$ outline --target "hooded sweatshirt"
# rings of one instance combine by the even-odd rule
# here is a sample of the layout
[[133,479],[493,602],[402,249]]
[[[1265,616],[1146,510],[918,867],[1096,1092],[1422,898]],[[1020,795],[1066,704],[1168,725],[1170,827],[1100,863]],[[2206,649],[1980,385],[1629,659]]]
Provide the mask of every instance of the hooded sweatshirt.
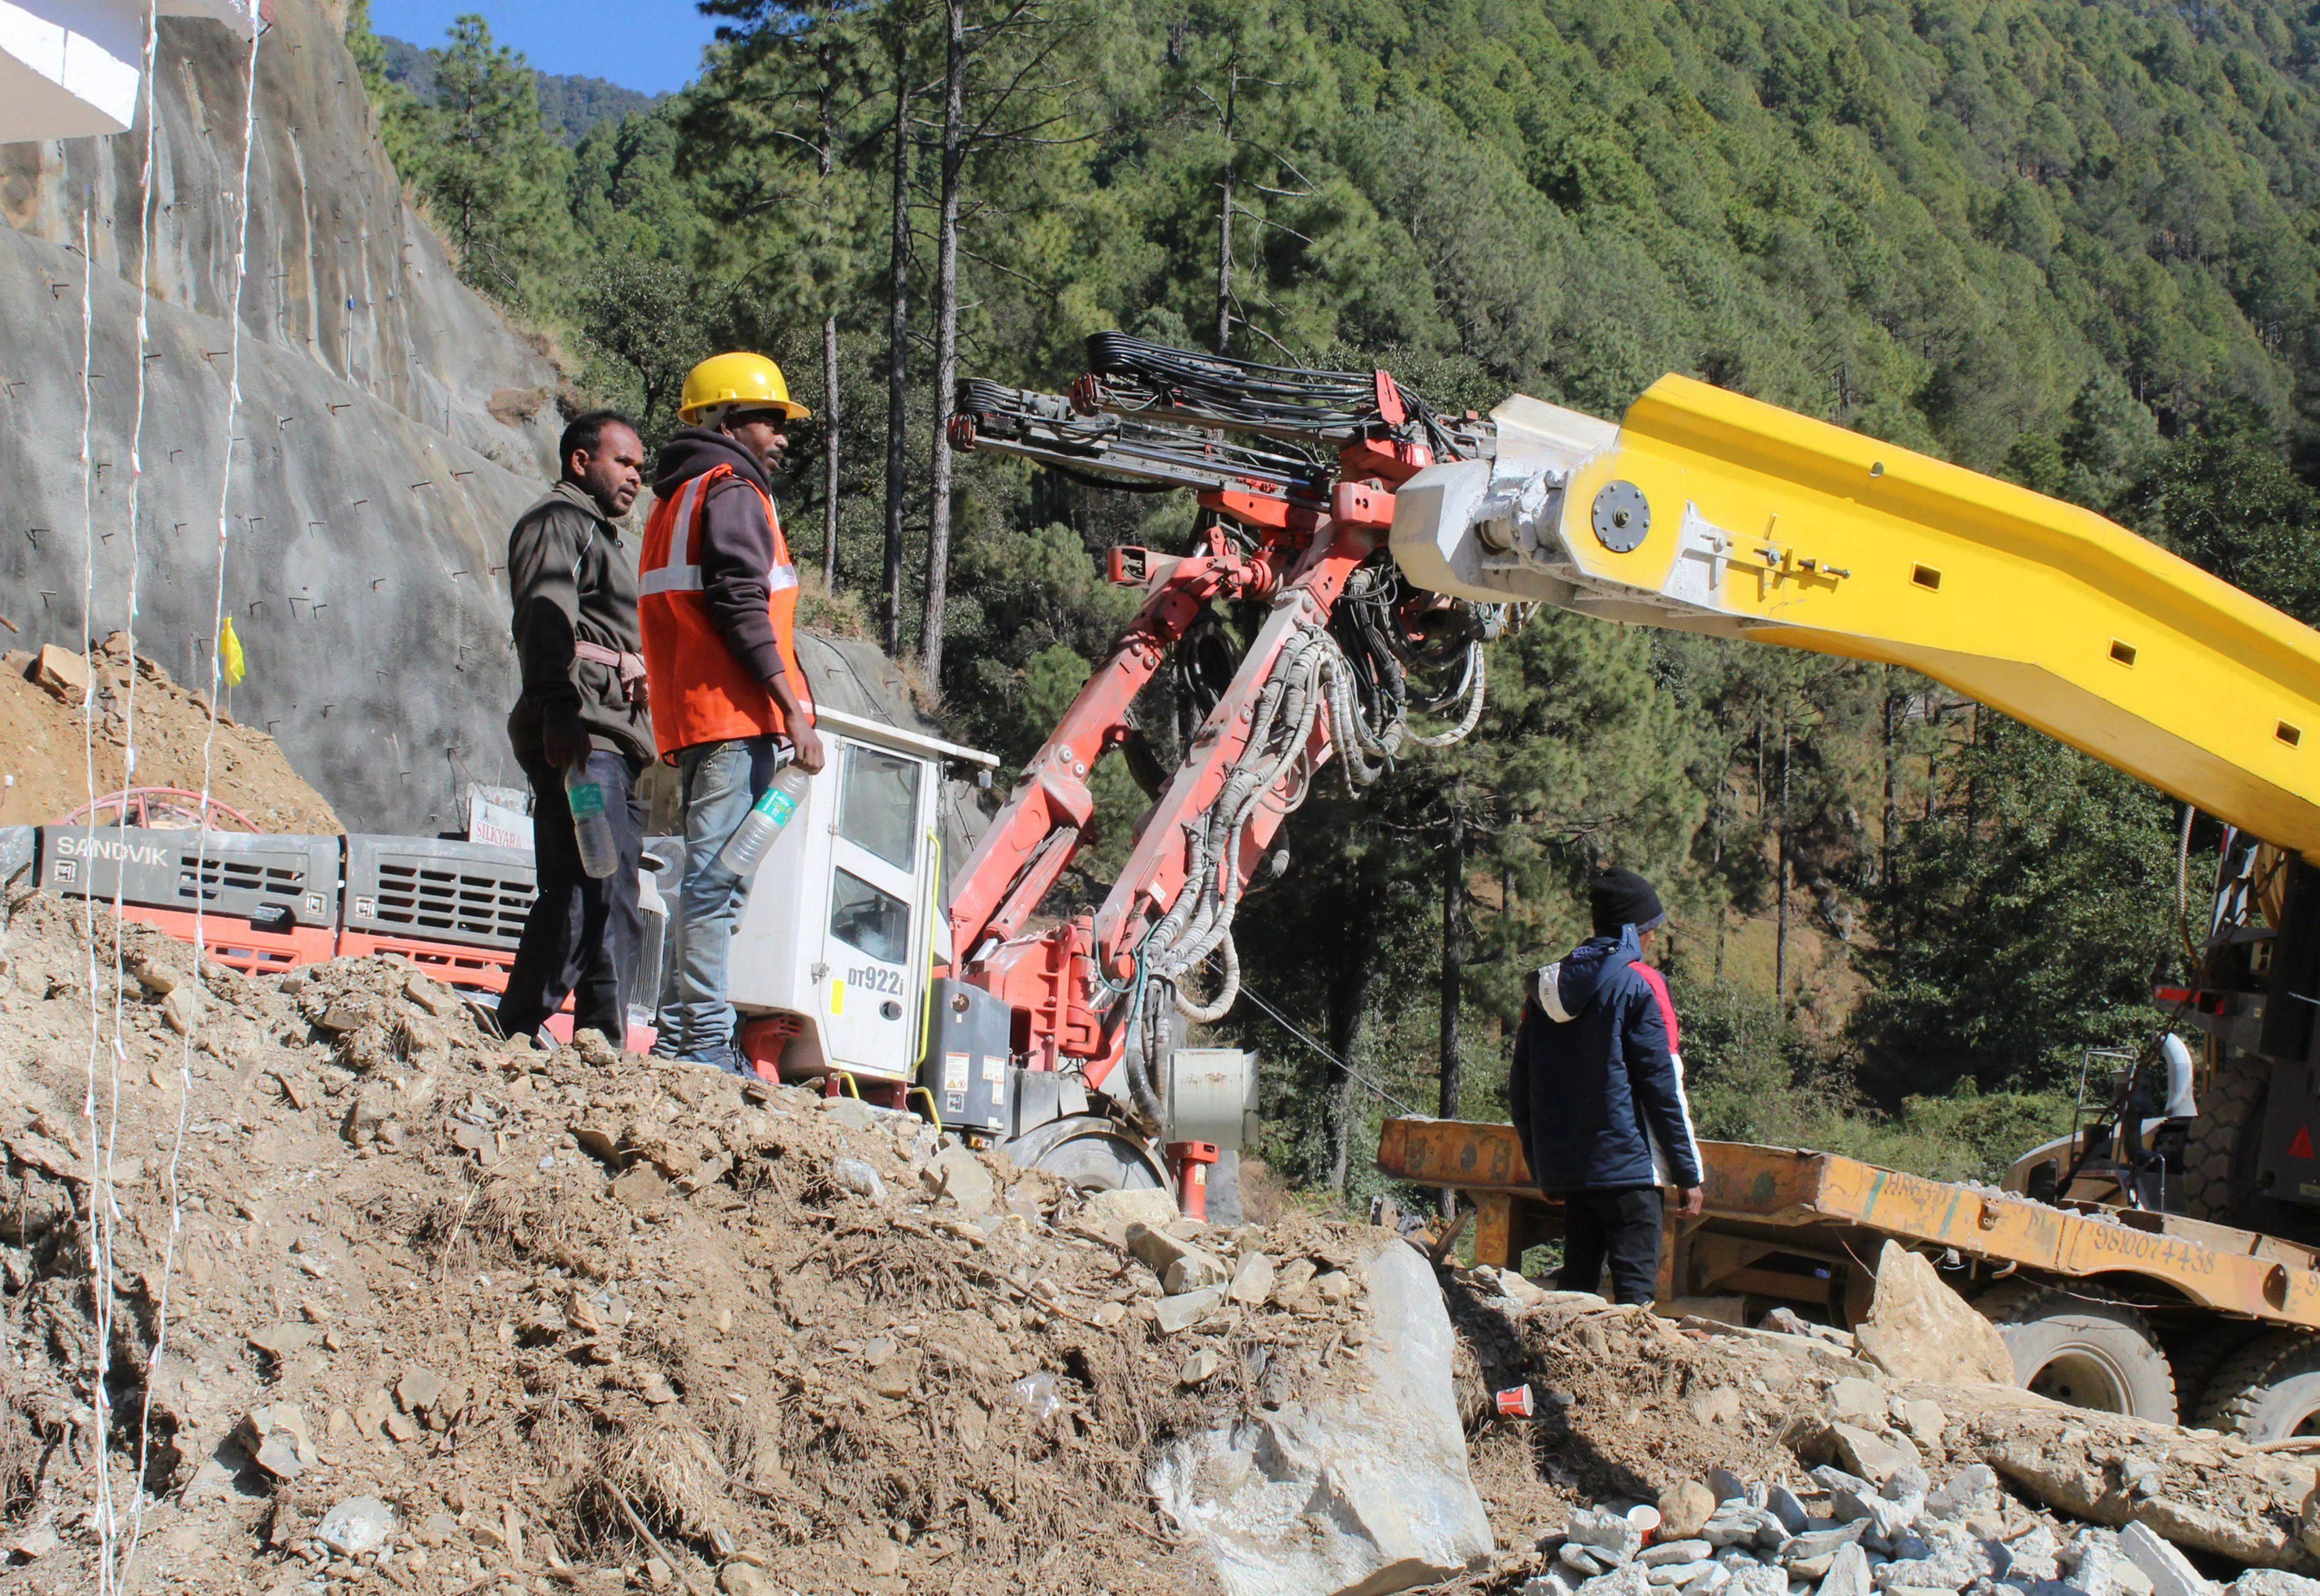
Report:
[[521,693],[508,721],[511,742],[521,760],[542,759],[543,721],[550,708],[573,707],[594,748],[620,752],[636,763],[653,758],[654,740],[647,705],[630,702],[615,667],[576,657],[574,643],[582,640],[618,653],[636,654],[641,649],[634,554],[623,545],[620,528],[576,483],[560,482],[521,516],[511,532],[508,562],[512,606],[511,625],[521,667]]
[[1509,1088],[1509,1109],[1535,1182],[1545,1192],[1701,1184],[1701,1165],[1684,1090],[1676,1017],[1663,977],[1642,961],[1636,929],[1627,925],[1619,937],[1595,937],[1536,973],[1517,1035]]
[[773,531],[757,488],[770,496],[772,485],[753,454],[722,433],[703,428],[684,427],[673,433],[657,453],[654,491],[663,501],[675,498],[685,483],[720,465],[730,466],[733,475],[718,482],[706,494],[698,553],[705,607],[728,649],[761,683],[784,676],[785,668],[768,613],[768,575],[775,564]]

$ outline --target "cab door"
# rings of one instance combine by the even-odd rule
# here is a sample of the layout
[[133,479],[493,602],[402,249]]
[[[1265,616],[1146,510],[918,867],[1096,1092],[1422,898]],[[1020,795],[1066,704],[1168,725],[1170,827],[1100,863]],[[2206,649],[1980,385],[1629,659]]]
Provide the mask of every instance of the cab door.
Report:
[[922,920],[929,911],[919,886],[926,826],[921,821],[921,798],[929,789],[929,767],[920,759],[848,740],[841,751],[837,812],[833,821],[822,958],[825,966],[823,1032],[832,1066],[894,1078],[909,1075],[917,1058],[926,968]]

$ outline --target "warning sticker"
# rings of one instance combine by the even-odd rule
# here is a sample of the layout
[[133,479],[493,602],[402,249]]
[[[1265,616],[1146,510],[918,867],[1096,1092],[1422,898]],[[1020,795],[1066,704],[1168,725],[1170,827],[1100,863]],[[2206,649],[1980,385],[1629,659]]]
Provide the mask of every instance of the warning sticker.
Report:
[[2308,1127],[2299,1127],[2287,1149],[2288,1156],[2302,1159],[2312,1159],[2315,1156],[2315,1148]]
[[845,983],[841,980],[833,979],[830,984],[829,996],[829,1011],[834,1016],[842,1016],[844,1008]]
[[944,1056],[943,1084],[946,1093],[961,1093],[967,1089],[969,1079],[969,1055],[963,1052],[947,1052]]
[[999,1084],[1004,1082],[1005,1059],[999,1055],[984,1056],[981,1071],[983,1080],[987,1084]]

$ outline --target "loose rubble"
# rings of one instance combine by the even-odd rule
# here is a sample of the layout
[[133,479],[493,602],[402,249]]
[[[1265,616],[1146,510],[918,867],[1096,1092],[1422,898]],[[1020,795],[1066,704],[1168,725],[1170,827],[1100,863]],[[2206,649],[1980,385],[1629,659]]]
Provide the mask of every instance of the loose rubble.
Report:
[[[1474,1361],[1463,1378],[1477,1477],[1503,1549],[1491,1574],[1459,1587],[1539,1596],[2213,1596],[2225,1572],[2235,1596],[2320,1596],[2320,1561],[2300,1535],[2320,1517],[2320,1472],[2305,1457],[2261,1451],[2230,1438],[2068,1408],[1993,1381],[1930,1383],[1896,1377],[1864,1356],[1853,1336],[1798,1320],[1791,1334],[1686,1319],[1681,1325],[1585,1294],[1547,1292],[1503,1270],[1463,1271],[1451,1289],[1451,1310]],[[1542,1394],[1537,1422],[1514,1425],[1484,1415],[1482,1393],[1527,1381]],[[1911,1357],[1980,1356],[1972,1330],[1908,1337]],[[1912,1279],[1899,1293],[1921,1330],[1952,1313]]]
[[[95,1589],[90,1466],[101,1440],[86,1286],[92,1248],[111,1246],[115,1311],[109,1356],[114,1467],[133,1466],[140,1417],[148,1412],[141,1536],[129,1590],[302,1591],[355,1579],[412,1591],[561,1590],[1200,1591],[1217,1588],[1206,1558],[1151,1502],[1146,1470],[1171,1441],[1360,1399],[1372,1322],[1368,1275],[1384,1232],[1294,1219],[1268,1229],[1196,1226],[1146,1201],[1084,1202],[1053,1179],[947,1141],[918,1119],[621,1053],[591,1032],[551,1052],[493,1040],[457,995],[397,960],[374,956],[254,978],[212,966],[196,986],[190,947],[100,911],[95,1125],[79,1111],[92,1079],[87,910],[17,887],[0,933],[0,1301],[19,1359],[0,1385],[0,1510],[28,1591]],[[164,1013],[168,995],[207,992],[190,1044]],[[93,1198],[92,1145],[108,1146],[115,1220]],[[144,1366],[167,1290],[166,1354]],[[126,981],[107,972],[117,935]]]

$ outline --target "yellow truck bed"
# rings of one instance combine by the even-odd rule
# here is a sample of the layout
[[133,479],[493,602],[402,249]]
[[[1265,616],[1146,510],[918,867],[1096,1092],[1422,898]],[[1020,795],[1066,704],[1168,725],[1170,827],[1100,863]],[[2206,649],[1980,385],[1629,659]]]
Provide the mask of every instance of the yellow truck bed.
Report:
[[[2069,1211],[1989,1188],[1932,1181],[1826,1153],[1713,1140],[1700,1144],[1707,1170],[1704,1216],[1681,1223],[1663,1264],[1662,1296],[1756,1295],[1823,1307],[1842,1323],[1859,1317],[1880,1240],[1889,1238],[1919,1248],[1949,1248],[2000,1275],[2023,1269],[2042,1276],[2098,1282],[2126,1294],[2287,1326],[2320,1329],[2320,1251],[2260,1234],[2172,1216],[2114,1210]],[[1518,1268],[1524,1249],[1559,1231],[1558,1204],[1534,1188],[1517,1136],[1509,1125],[1409,1118],[1386,1121],[1376,1165],[1393,1177],[1460,1191],[1476,1206],[1476,1261]]]

